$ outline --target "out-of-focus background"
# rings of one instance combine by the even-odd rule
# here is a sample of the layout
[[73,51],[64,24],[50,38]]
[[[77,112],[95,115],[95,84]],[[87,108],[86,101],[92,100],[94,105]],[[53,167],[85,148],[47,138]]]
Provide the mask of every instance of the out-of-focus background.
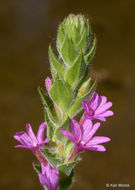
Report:
[[130,184],[130,188],[114,188],[119,190],[135,189],[135,0],[78,0],[76,1],[70,0],[1,0],[0,4],[0,102],[0,190],[40,190],[41,188],[36,174],[32,168],[32,161],[37,161],[30,151],[21,149],[14,149],[13,146],[18,143],[12,138],[13,134],[19,131],[25,130],[25,123],[30,122],[36,132],[38,126],[43,120],[43,108],[37,90],[38,85],[44,87],[45,76],[50,75],[48,55],[48,46],[50,42],[55,48],[55,42],[58,24],[70,13],[82,13],[90,20],[93,30],[97,37],[98,41],[97,50],[90,75],[98,79],[98,86],[97,90],[99,94],[107,96],[109,100],[113,102],[113,110],[116,114],[112,117],[108,118],[106,123],[103,123],[101,128],[98,134],[111,137],[112,141],[106,144],[107,152],[103,153],[97,152],[88,152],[83,154],[83,159],[75,169],[75,174],[76,178],[72,187],[73,190],[96,190],[113,189],[105,187],[107,183],[114,184]]

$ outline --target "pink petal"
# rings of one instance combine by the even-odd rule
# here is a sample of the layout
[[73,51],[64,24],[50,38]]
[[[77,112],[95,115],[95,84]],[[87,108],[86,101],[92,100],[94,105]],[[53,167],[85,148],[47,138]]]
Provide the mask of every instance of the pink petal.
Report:
[[81,127],[82,127],[83,134],[82,138],[82,142],[83,140],[85,142],[89,136],[90,132],[92,129],[92,121],[90,119],[86,119]]
[[[46,168],[44,164],[45,163],[41,163],[41,169],[43,176],[46,172]],[[48,163],[47,162],[47,164],[48,164]]]
[[82,103],[84,109],[87,114],[89,113],[89,109],[88,105],[87,100],[83,100]]
[[37,134],[37,139],[39,142],[39,143],[43,141],[45,128],[46,128],[46,122],[44,122],[40,124]]
[[99,106],[95,112],[95,116],[96,115],[100,114],[104,112],[112,106],[112,102],[109,102],[101,106]]
[[56,190],[58,185],[59,179],[59,173],[57,169],[53,168],[51,169],[49,164],[48,162],[46,166],[44,166],[43,162],[41,165],[42,173],[43,174],[39,174],[40,182],[41,184],[46,185],[49,190]]
[[29,136],[33,142],[34,144],[34,142],[37,143],[37,139],[34,133],[30,124],[26,124],[26,130]]
[[80,141],[82,137],[82,131],[79,124],[76,120],[71,120],[72,131],[75,139],[77,140],[75,141]]
[[45,143],[49,143],[49,141],[47,137],[43,142]]
[[104,122],[107,120],[105,118],[98,115],[93,117],[95,118],[93,119],[97,119]]
[[57,169],[53,168],[52,167],[50,179],[52,187],[53,187],[53,190],[56,190],[58,185],[59,179],[59,173]]
[[90,96],[89,104],[90,104],[95,100],[97,93],[95,92],[94,91],[91,97]]
[[72,133],[67,130],[63,129],[61,129],[58,131],[70,140],[70,141],[74,142],[74,137]]
[[24,132],[19,132],[18,134],[17,132],[15,136],[14,134],[14,138],[22,144],[29,147],[32,143],[32,142],[29,136]]
[[108,99],[104,96],[99,96],[99,101],[98,106],[100,107],[105,104],[106,104],[107,100]]
[[106,151],[105,147],[102,145],[95,145],[93,146],[86,146],[85,149],[93,151],[99,151],[103,152]]
[[94,94],[90,100],[89,103],[89,109],[92,108],[90,109],[95,110],[96,109],[98,105],[98,101],[99,97],[97,93],[95,91]]
[[51,175],[51,171],[49,163],[47,163],[47,165],[45,167],[45,173],[48,179],[49,179]]
[[89,138],[88,136],[87,141],[84,142],[88,143],[92,137],[96,132],[100,126],[100,125],[99,121],[98,123],[94,124],[92,129],[89,134]]
[[17,133],[13,136],[15,140],[19,141],[22,145],[23,143],[23,142],[20,137],[26,132],[20,132],[18,133]]
[[15,145],[14,148],[22,148],[29,149],[27,146],[23,145]]
[[109,110],[109,111],[104,112],[106,113],[100,114],[98,115],[101,117],[108,117],[114,115],[114,113],[113,112]]
[[87,144],[94,145],[108,142],[111,140],[110,138],[102,136],[96,136],[92,138]]
[[39,173],[39,175],[38,173],[40,183],[45,186],[49,189],[51,188],[50,183],[50,182],[47,177]]

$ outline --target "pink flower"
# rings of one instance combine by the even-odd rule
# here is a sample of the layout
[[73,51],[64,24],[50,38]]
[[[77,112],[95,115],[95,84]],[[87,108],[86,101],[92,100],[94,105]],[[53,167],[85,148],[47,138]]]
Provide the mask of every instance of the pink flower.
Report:
[[104,96],[100,96],[95,92],[94,92],[90,100],[89,101],[88,103],[87,100],[83,100],[82,103],[83,106],[85,111],[85,115],[83,115],[87,118],[92,120],[97,119],[102,121],[106,121],[106,120],[105,116],[106,117],[112,116],[114,113],[112,111],[108,110],[112,105],[112,102],[107,102],[107,98]]
[[93,136],[96,132],[100,126],[100,124],[99,122],[93,125],[92,126],[92,121],[88,119],[86,119],[83,123],[82,125],[78,125],[80,124],[75,120],[71,120],[71,122],[72,132],[69,131],[64,129],[60,129],[60,133],[67,137],[68,139],[74,143],[78,151],[78,152],[82,152],[84,150],[101,151],[106,151],[105,147],[102,145],[100,144],[103,143],[110,141],[110,138],[102,136]]
[[41,165],[42,173],[40,173],[38,174],[40,182],[43,186],[46,186],[48,190],[56,190],[58,185],[59,179],[59,172],[58,170],[54,168],[50,169],[50,166],[48,162],[46,166],[44,166],[43,162]]
[[16,145],[15,148],[23,148],[32,150],[34,152],[38,151],[38,150],[44,146],[44,144],[48,142],[48,140],[46,137],[44,140],[44,132],[46,127],[46,123],[44,121],[39,127],[37,134],[37,136],[35,136],[35,135],[30,124],[26,124],[26,129],[27,133],[22,131],[23,132],[16,133],[14,136],[15,139],[21,143],[21,145]]

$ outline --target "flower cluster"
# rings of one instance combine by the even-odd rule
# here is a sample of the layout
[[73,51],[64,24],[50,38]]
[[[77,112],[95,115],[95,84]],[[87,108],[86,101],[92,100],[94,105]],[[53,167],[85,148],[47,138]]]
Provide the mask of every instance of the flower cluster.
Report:
[[37,134],[37,136],[35,136],[35,135],[30,125],[31,124],[26,124],[26,129],[27,133],[23,132],[16,133],[14,136],[15,139],[21,143],[21,145],[16,145],[15,148],[23,148],[31,150],[35,155],[37,157],[41,164],[41,171],[43,172],[38,174],[40,183],[48,188],[48,190],[56,190],[58,185],[59,179],[59,174],[58,170],[54,168],[52,170],[50,167],[49,162],[48,164],[43,154],[41,153],[40,148],[43,148],[45,144],[49,142],[47,138],[44,139],[44,132],[46,127],[46,123],[44,121],[39,127]]
[[[67,160],[69,161],[77,154],[84,151],[84,150],[99,151],[103,152],[106,151],[105,147],[100,144],[108,142],[112,139],[102,136],[94,136],[96,132],[99,128],[100,127],[100,123],[98,122],[93,124],[92,120],[97,119],[103,121],[105,121],[105,117],[112,116],[114,112],[107,110],[112,106],[112,102],[107,102],[107,98],[104,96],[100,96],[95,92],[94,92],[89,102],[87,104],[87,100],[83,100],[82,103],[85,113],[83,118],[83,122],[79,122],[82,124],[80,124],[75,120],[71,119],[71,124],[72,132],[69,131],[65,129],[61,129],[58,131],[62,134],[75,144],[75,147],[69,159]],[[30,124],[26,124],[26,129],[27,133],[23,132],[16,133],[14,136],[15,139],[21,143],[21,145],[16,145],[15,148],[22,148],[29,149],[34,153],[41,163],[41,171],[43,172],[38,174],[40,183],[48,188],[48,190],[56,190],[58,185],[59,179],[59,171],[55,168],[51,169],[49,164],[46,160],[43,154],[41,153],[40,148],[43,148],[45,144],[49,142],[47,138],[44,139],[44,133],[46,128],[46,124],[44,121],[39,127],[36,137],[32,129]]]

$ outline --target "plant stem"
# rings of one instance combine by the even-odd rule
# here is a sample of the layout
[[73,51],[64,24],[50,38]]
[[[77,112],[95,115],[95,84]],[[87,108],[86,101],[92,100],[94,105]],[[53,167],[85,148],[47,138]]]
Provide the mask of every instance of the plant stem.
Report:
[[44,156],[40,151],[41,150],[37,150],[35,153],[35,155],[40,162],[41,163],[45,164],[43,165],[46,166],[47,164],[47,162]]
[[72,161],[70,160],[78,154],[78,152],[76,148],[75,146],[70,156],[67,160],[66,162]]

